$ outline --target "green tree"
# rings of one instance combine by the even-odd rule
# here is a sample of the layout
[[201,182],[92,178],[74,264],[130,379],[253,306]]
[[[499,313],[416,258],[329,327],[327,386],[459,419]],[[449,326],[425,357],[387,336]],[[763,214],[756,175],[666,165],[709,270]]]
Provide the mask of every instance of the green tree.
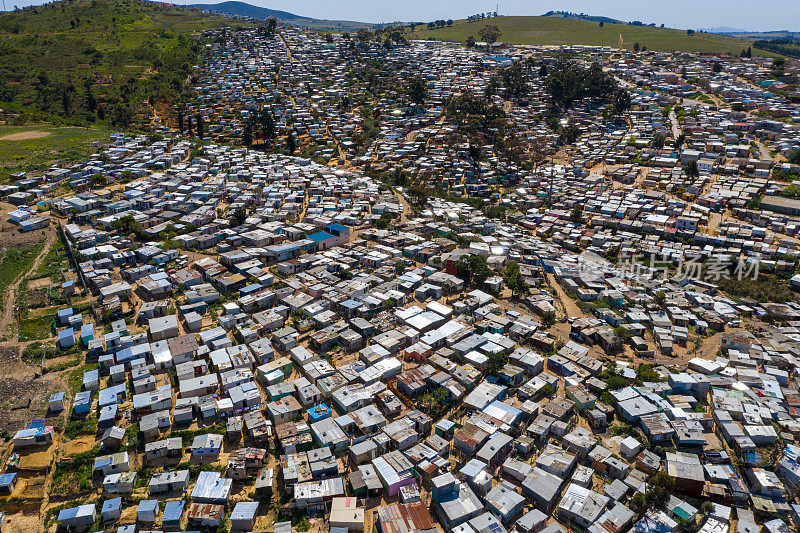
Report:
[[492,274],[485,257],[481,255],[472,255],[470,256],[464,256],[456,263],[457,275],[467,283],[472,282],[481,287]]
[[490,46],[496,42],[502,34],[499,28],[495,25],[487,25],[477,32],[482,41],[486,42]]
[[652,148],[657,149],[662,149],[664,146],[666,138],[663,133],[657,132],[659,133],[654,134],[653,138],[650,144]]
[[419,105],[424,104],[428,97],[428,90],[426,82],[419,76],[413,76],[408,82],[405,89],[405,94],[412,103]]
[[230,216],[231,226],[234,227],[238,227],[244,224],[244,223],[247,218],[247,214],[244,208],[238,206],[233,212]]
[[[567,110],[576,102],[584,98],[595,98],[613,102],[618,98],[625,99],[618,92],[617,85],[613,77],[603,72],[602,67],[597,63],[592,63],[587,69],[572,61],[561,59],[551,67],[547,69],[547,77],[545,81],[545,86],[553,101],[556,106]],[[626,104],[622,100],[620,104]],[[618,112],[625,110],[621,108]]]
[[271,113],[268,109],[264,108],[259,111],[258,120],[260,126],[262,138],[266,143],[271,143],[275,136],[275,122]]
[[178,106],[177,113],[177,123],[180,135],[181,134],[183,134],[185,125],[184,122],[184,115],[185,111],[183,106]]
[[576,203],[571,212],[570,217],[571,222],[580,223],[582,219],[583,207],[580,203]]
[[636,54],[637,53],[640,51],[641,47],[639,43],[637,42],[635,42],[633,46],[633,50]]
[[684,166],[684,171],[687,176],[694,177],[699,177],[699,169],[696,160],[691,160]]
[[202,114],[198,112],[196,115],[196,119],[197,133],[198,136],[201,140],[204,136],[204,125],[203,118]]
[[474,47],[476,42],[474,36],[471,35],[467,37],[466,42],[466,46],[470,48]]
[[544,313],[542,317],[542,324],[544,328],[549,328],[555,325],[556,319],[555,313],[553,311],[549,311]]
[[657,291],[654,296],[654,299],[657,304],[661,307],[663,307],[665,303],[666,299],[666,295],[664,291]]
[[788,158],[787,158],[789,163],[796,164],[800,164],[800,149],[796,149],[789,153]]
[[619,114],[623,113],[629,109],[631,105],[631,98],[629,93],[626,89],[622,88],[615,92],[614,96],[614,100],[613,104],[615,113]]
[[253,131],[252,124],[249,120],[244,123],[242,135],[242,143],[248,148],[252,146],[253,142]]
[[287,143],[287,150],[290,155],[293,155],[296,149],[296,142],[293,131],[288,132]]
[[502,277],[506,286],[512,291],[512,296],[517,295],[523,295],[529,293],[529,288],[525,280],[520,271],[519,265],[516,261],[510,260],[506,264],[502,273]]
[[356,33],[356,38],[363,47],[368,43],[372,36],[372,33],[364,28],[360,28]]
[[407,189],[407,195],[412,206],[419,208],[423,207],[427,204],[428,198],[428,191],[424,187],[415,184]]
[[485,368],[486,375],[494,375],[498,373],[508,362],[508,356],[504,353],[492,353],[487,356],[487,360]]

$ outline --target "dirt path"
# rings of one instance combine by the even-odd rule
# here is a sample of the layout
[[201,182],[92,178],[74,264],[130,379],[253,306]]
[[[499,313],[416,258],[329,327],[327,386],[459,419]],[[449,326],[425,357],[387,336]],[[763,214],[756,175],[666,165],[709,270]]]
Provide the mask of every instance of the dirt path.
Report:
[[[30,270],[26,272],[21,273],[11,286],[10,285],[5,296],[6,299],[2,315],[0,318],[0,335],[4,334],[15,319],[14,312],[16,299],[22,282],[29,273],[37,270],[53,245],[57,237],[56,231],[52,231],[47,234],[45,244],[38,256],[36,257]],[[10,341],[2,344],[17,346],[19,343],[18,336],[12,335]]]
[[674,139],[677,139],[680,135],[681,129],[676,116],[673,109],[670,109],[668,117],[671,123],[672,134]]
[[400,223],[401,225],[407,221],[408,215],[412,210],[410,205],[405,198],[403,194],[395,190],[394,193],[403,208],[402,212],[400,214]]
[[758,148],[761,159],[770,160],[774,159],[770,153],[768,149],[761,141],[757,139],[752,139],[756,144]]
[[283,37],[280,32],[277,32],[277,35],[283,44],[286,50],[287,56],[289,62],[293,62],[294,60],[291,50],[288,44]]
[[577,305],[563,290],[552,274],[548,274],[547,279],[549,283],[554,289],[560,303],[565,316],[560,318],[579,317],[583,317],[585,316],[582,310]]
[[14,141],[29,140],[43,138],[50,136],[52,132],[34,130],[30,130],[21,132],[9,134],[0,137],[0,141]]

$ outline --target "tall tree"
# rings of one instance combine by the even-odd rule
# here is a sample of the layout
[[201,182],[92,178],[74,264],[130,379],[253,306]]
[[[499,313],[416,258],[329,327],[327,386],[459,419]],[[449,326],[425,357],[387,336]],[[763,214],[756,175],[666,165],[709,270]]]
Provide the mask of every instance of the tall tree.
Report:
[[96,111],[97,105],[97,100],[93,94],[94,79],[90,77],[84,78],[85,100],[85,106],[87,110],[92,112]]
[[198,111],[196,115],[196,124],[198,137],[201,139],[204,137],[204,125],[203,118],[202,114]]
[[265,142],[271,143],[275,136],[275,123],[271,113],[267,108],[263,108],[259,113],[258,118],[262,136]]
[[253,130],[251,121],[249,120],[245,122],[242,133],[242,142],[247,148],[251,147],[253,143]]
[[419,76],[414,76],[409,80],[405,91],[407,96],[412,103],[419,105],[424,103],[428,96],[428,91],[426,82]]
[[491,47],[499,38],[502,34],[499,28],[495,25],[487,25],[478,32],[479,37]]
[[293,155],[296,149],[296,141],[294,135],[294,131],[290,130],[288,134],[287,141],[287,150],[291,156],[292,155]]

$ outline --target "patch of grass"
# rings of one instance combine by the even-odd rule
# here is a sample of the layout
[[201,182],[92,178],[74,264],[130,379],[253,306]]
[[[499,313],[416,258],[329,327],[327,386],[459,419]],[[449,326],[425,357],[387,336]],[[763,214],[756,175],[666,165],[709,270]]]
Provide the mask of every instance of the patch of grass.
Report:
[[19,340],[23,342],[28,341],[49,339],[52,335],[52,325],[53,315],[46,314],[35,318],[30,318],[19,320]]
[[70,439],[74,439],[84,435],[95,435],[97,431],[97,420],[93,417],[90,418],[69,420],[66,425],[65,430],[65,435]]
[[216,423],[217,424],[194,430],[186,430],[172,431],[166,438],[181,437],[182,439],[183,446],[190,446],[195,436],[210,433],[214,433],[225,434],[226,429],[224,424],[220,422]]
[[8,289],[21,275],[28,272],[31,268],[36,258],[43,248],[44,243],[40,243],[25,247],[19,247],[5,250],[0,253],[0,301],[3,301],[7,295]]
[[40,265],[35,274],[35,278],[50,277],[52,282],[56,283],[60,281],[60,268],[68,263],[65,255],[65,247],[60,237],[50,248],[47,254]]
[[[457,20],[451,27],[430,30],[424,25],[419,27],[413,32],[407,32],[408,39],[433,39],[464,43],[469,35],[480,41],[478,31],[488,25],[496,25],[502,33],[498,41],[512,44],[565,45],[582,44],[632,49],[636,41],[649,50],[724,53],[738,54],[753,43],[754,39],[748,39],[701,33],[689,35],[684,31],[675,29],[605,23],[602,29],[597,22],[539,16],[506,16],[470,22]],[[759,50],[752,50],[757,55]],[[621,45],[620,34],[623,40]]]
[[[4,182],[8,180],[10,174],[21,171],[30,172],[42,172],[57,162],[68,164],[83,160],[94,151],[92,143],[96,141],[108,141],[109,130],[103,126],[83,127],[62,127],[46,125],[32,125],[28,126],[0,126],[0,181]],[[34,139],[16,140],[3,139],[8,135],[37,131],[49,133],[47,137]],[[43,263],[40,270],[46,270],[49,263]]]
[[761,302],[777,302],[781,303],[800,300],[800,295],[791,289],[788,281],[769,274],[759,273],[758,278],[754,280],[748,277],[740,280],[733,276],[727,279],[721,279],[718,284],[721,290],[735,297],[744,298],[749,298]]
[[70,373],[68,379],[68,388],[73,394],[81,390],[83,382],[83,376],[84,372],[98,368],[98,364],[94,363],[77,367],[72,371]]
[[100,446],[96,445],[95,447],[88,451],[75,455],[70,458],[57,461],[52,481],[52,490],[57,494],[84,493],[88,492],[92,490],[92,472],[94,459],[100,452]]
[[226,468],[218,465],[200,464],[195,464],[188,462],[182,462],[175,466],[175,470],[189,470],[191,480],[196,480],[200,472],[209,470],[221,472]]

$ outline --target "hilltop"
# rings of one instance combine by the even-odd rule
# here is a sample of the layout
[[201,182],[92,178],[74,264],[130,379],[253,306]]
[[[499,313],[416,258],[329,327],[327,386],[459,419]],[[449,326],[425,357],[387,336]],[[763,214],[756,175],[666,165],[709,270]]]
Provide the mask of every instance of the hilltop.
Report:
[[371,27],[371,24],[353,21],[317,19],[298,15],[284,11],[265,8],[238,1],[226,1],[221,3],[211,4],[194,4],[188,7],[214,12],[260,19],[274,18],[285,23],[315,29],[333,29],[341,31],[349,31]]
[[702,33],[688,34],[683,30],[626,24],[604,23],[601,28],[599,22],[551,16],[505,16],[470,22],[458,19],[451,27],[430,30],[422,25],[411,34],[411,38],[422,39],[433,39],[464,43],[470,34],[479,41],[478,31],[487,24],[496,25],[503,32],[500,41],[512,44],[557,45],[590,45],[632,48],[636,42],[650,50],[700,52],[737,55],[745,48],[752,45],[753,39]]
[[198,57],[202,46],[196,35],[204,30],[226,26],[247,24],[228,18],[174,6],[136,0],[64,0],[0,14],[0,97],[1,119],[14,124],[45,121],[60,124],[86,125],[101,122],[120,129],[147,123],[155,108],[164,109],[176,98]]

